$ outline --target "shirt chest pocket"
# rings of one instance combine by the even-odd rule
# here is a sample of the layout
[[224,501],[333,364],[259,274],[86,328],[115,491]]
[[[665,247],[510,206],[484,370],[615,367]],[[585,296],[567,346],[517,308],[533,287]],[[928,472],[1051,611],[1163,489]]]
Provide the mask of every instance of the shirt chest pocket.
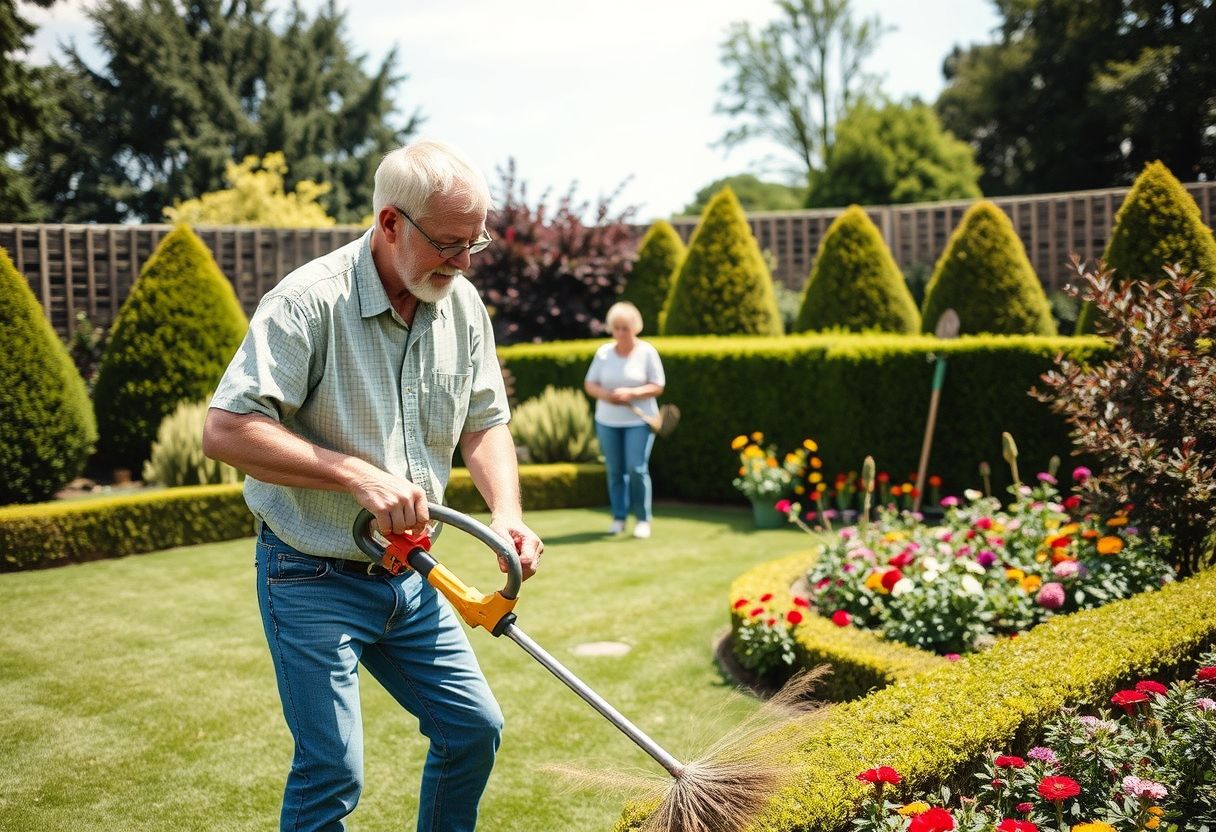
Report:
[[470,367],[467,373],[448,373],[433,371],[424,385],[425,407],[423,414],[423,434],[425,443],[429,446],[452,449],[456,446],[467,415],[472,375]]

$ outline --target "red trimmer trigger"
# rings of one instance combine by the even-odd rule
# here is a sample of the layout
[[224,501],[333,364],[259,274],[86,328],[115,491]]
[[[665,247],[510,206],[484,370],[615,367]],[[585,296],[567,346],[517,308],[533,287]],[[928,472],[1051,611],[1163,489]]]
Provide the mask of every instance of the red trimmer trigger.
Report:
[[382,535],[390,543],[385,549],[380,565],[392,574],[397,575],[409,568],[408,557],[415,548],[421,548],[428,553],[431,549],[432,541],[428,531],[425,530],[418,535],[390,533]]

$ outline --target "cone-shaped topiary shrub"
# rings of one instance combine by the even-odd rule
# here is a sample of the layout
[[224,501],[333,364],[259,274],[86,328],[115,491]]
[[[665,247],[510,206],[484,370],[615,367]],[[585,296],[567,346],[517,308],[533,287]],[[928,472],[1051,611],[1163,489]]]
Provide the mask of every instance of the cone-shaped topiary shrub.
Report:
[[[1114,269],[1116,279],[1156,281],[1164,279],[1163,267],[1180,264],[1183,275],[1199,270],[1209,286],[1216,278],[1216,240],[1211,229],[1203,224],[1201,212],[1195,201],[1164,164],[1158,161],[1148,164],[1133,184],[1116,215],[1114,229],[1103,256],[1108,267]],[[1078,318],[1077,333],[1082,334],[1094,331],[1092,305],[1086,302]]]
[[626,285],[620,296],[620,300],[631,302],[638,308],[647,331],[658,332],[660,313],[668,296],[673,278],[686,254],[686,248],[678,234],[666,220],[658,220],[649,228],[639,247],[638,256],[628,276]]
[[966,212],[938,261],[927,288],[922,317],[922,331],[933,332],[940,316],[946,309],[953,308],[960,317],[960,332],[964,334],[986,333],[1001,334],[1055,335],[1056,328],[1046,296],[1008,217],[991,201],[981,200]]
[[0,380],[0,500],[0,504],[37,502],[45,500],[81,473],[97,438],[94,416],[83,379],[44,315],[38,301],[4,249],[0,248]]
[[853,204],[836,218],[822,240],[805,290],[794,330],[799,332],[841,328],[853,331],[875,330],[911,334],[920,331],[920,316],[903,276],[877,228],[863,209]]
[[690,240],[688,253],[674,281],[662,316],[661,331],[664,335],[738,334],[781,335],[783,328],[770,273],[747,223],[743,209],[728,186],[710,200]]
[[146,264],[115,320],[94,388],[102,459],[115,466],[141,471],[162,420],[184,401],[196,401],[209,397],[244,335],[247,322],[232,287],[217,266],[208,249],[188,227],[181,224],[166,236]]

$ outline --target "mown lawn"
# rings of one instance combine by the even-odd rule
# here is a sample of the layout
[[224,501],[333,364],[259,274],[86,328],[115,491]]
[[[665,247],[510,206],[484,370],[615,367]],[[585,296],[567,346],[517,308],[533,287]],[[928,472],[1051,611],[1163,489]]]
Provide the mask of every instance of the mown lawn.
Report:
[[[278,804],[291,752],[257,612],[251,539],[0,577],[0,702],[0,830],[265,830],[277,828]],[[520,626],[656,740],[684,759],[692,756],[756,705],[732,691],[712,665],[711,638],[727,623],[726,590],[734,577],[754,564],[806,547],[810,541],[795,530],[754,531],[749,513],[728,507],[659,506],[652,539],[606,538],[604,510],[534,512],[529,519],[548,544],[543,572],[525,585],[517,610]],[[508,720],[502,749],[481,810],[483,832],[607,830],[618,815],[622,801],[569,790],[542,766],[554,762],[577,762],[614,770],[657,769],[657,765],[513,643],[478,630],[470,637]],[[362,802],[347,824],[352,831],[413,830],[418,778],[426,747],[411,716],[398,708],[368,674],[362,674],[367,783]],[[488,548],[451,529],[437,543],[435,554],[484,592],[502,585]],[[621,641],[633,647],[625,657],[576,656],[571,648],[592,641]]]

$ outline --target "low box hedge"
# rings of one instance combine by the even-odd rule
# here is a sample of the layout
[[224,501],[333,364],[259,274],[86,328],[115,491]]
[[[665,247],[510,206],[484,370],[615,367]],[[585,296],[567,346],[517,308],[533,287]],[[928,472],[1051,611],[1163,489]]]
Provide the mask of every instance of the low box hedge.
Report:
[[[1216,570],[1208,570],[1190,579],[1097,608],[1055,618],[1014,639],[1003,640],[991,649],[936,668],[852,702],[835,705],[825,719],[808,728],[797,758],[794,782],[777,796],[756,827],[771,832],[842,832],[849,827],[869,787],[855,779],[859,772],[878,765],[891,765],[904,776],[898,795],[958,782],[989,753],[1014,749],[1036,737],[1041,727],[1064,707],[1107,705],[1113,692],[1139,679],[1188,672],[1197,656],[1216,644]],[[651,806],[639,803],[627,807],[616,828],[620,832],[638,828]]]
[[[656,443],[651,464],[657,494],[691,500],[742,500],[731,485],[738,463],[729,446],[733,436],[759,430],[783,452],[794,449],[806,436],[818,441],[826,474],[859,469],[866,455],[873,455],[880,469],[900,482],[917,467],[934,371],[933,355],[948,356],[947,370],[938,413],[936,437],[929,469],[943,478],[948,493],[981,486],[977,465],[982,459],[993,463],[993,487],[999,495],[1009,482],[1009,471],[1000,462],[1001,432],[1011,431],[1019,444],[1022,471],[1045,470],[1051,455],[1067,456],[1071,445],[1064,421],[1027,393],[1060,352],[1086,362],[1108,349],[1101,339],[1021,336],[968,336],[945,342],[929,336],[823,334],[780,337],[677,337],[648,339],[660,352],[668,380],[663,400],[678,405],[683,417],[676,431]],[[498,354],[514,375],[516,397],[521,401],[540,394],[546,385],[579,388],[599,340],[502,347]]]
[[[827,663],[833,670],[816,688],[815,697],[834,702],[851,700],[894,683],[907,681],[948,661],[938,655],[896,642],[885,640],[872,632],[854,627],[838,627],[829,619],[811,612],[793,630],[798,667],[816,667]],[[767,593],[773,594],[772,607],[791,607],[792,585],[805,575],[816,560],[817,549],[762,564],[742,574],[731,585],[729,595],[733,633],[747,620],[751,603],[736,609],[736,602],[746,600],[753,603]]]
[[[99,498],[4,507],[0,509],[0,571],[12,571],[135,554],[175,547],[235,539],[253,534],[253,519],[246,506],[240,484],[168,488]],[[531,510],[602,505],[607,502],[603,466],[594,464],[521,465],[520,478],[524,507]],[[454,469],[445,498],[448,505],[464,512],[484,512],[487,508],[466,469]]]

